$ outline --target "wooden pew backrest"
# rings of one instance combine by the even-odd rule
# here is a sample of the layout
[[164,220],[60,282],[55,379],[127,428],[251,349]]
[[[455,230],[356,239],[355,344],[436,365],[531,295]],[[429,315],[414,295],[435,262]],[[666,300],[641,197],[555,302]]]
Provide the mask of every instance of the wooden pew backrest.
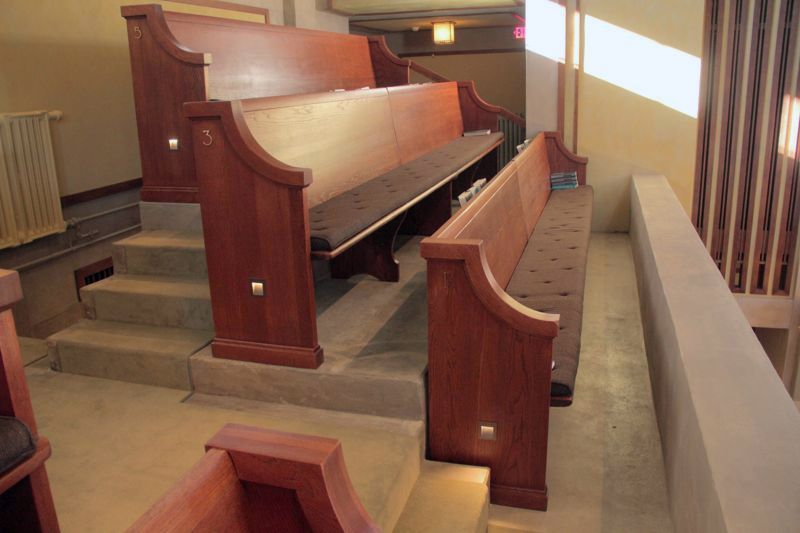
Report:
[[277,159],[293,166],[313,169],[314,181],[308,189],[309,208],[331,198],[399,165],[400,159],[397,147],[388,95],[385,88],[352,92],[333,92],[269,98],[243,102],[248,127],[263,148]]
[[532,141],[531,145],[507,165],[490,183],[485,190],[448,224],[435,234],[433,238],[481,241],[488,266],[497,282],[502,288],[506,287],[516,267],[539,217],[549,197],[550,189],[550,169],[543,135],[539,135]]
[[308,93],[328,90],[332,88],[353,89],[376,86],[366,37],[195,15],[166,12],[164,14],[169,30],[180,44],[194,51],[211,54],[211,62],[208,66],[208,96],[212,99],[230,100],[277,95]]
[[321,93],[253,99],[242,102],[248,127],[263,149],[275,158],[292,166],[313,169],[314,180],[307,190],[310,208],[461,136],[463,132],[456,82],[395,88]]
[[401,162],[406,163],[419,157],[428,152],[461,136],[464,130],[458,95],[458,86],[454,81],[434,84],[388,87],[388,91]]

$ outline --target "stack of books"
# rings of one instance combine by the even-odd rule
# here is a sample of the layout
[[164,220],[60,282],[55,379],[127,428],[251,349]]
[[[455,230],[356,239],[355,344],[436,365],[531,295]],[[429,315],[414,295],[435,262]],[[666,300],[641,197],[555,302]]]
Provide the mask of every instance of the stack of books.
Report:
[[478,194],[483,187],[487,181],[486,179],[480,179],[475,181],[471,187],[467,190],[459,195],[458,198],[459,205],[462,207]]
[[567,172],[560,172],[551,174],[550,180],[551,186],[551,190],[555,190],[574,189],[578,187],[577,173],[574,171],[569,171]]

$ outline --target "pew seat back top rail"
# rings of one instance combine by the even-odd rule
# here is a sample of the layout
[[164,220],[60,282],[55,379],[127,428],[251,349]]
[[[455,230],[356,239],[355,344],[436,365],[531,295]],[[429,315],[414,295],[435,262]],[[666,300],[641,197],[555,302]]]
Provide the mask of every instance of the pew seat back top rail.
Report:
[[[457,82],[261,98],[227,102],[197,102],[184,105],[192,126],[216,338],[211,345],[214,356],[315,368],[322,362],[322,349],[318,346],[311,258],[329,260],[333,278],[346,278],[365,272],[387,282],[399,280],[399,266],[393,255],[397,233],[430,235],[450,218],[454,181],[463,173],[469,180],[476,174],[493,175],[495,148],[503,141],[500,132],[465,137]],[[260,283],[267,292],[254,297],[250,283]]]
[[340,442],[333,439],[275,431],[228,423],[206,445],[206,453],[181,480],[128,529],[129,533],[166,533],[236,531],[311,531],[368,533],[381,531],[369,515],[354,490],[346,468]]
[[[165,11],[158,4],[122,6],[121,13],[126,18],[143,178],[142,200],[159,202],[199,202],[191,130],[182,113],[182,103],[214,100],[230,100],[342,90],[408,85],[411,61],[398,58],[388,50],[382,36],[368,37]],[[467,130],[487,128],[498,132],[500,116],[510,116],[509,112],[488,104],[477,95],[472,82],[461,82],[457,91]]]
[[[422,241],[421,252],[428,265],[429,341],[429,418],[430,449],[433,459],[491,467],[493,503],[545,510],[548,501],[545,479],[549,406],[571,404],[579,355],[583,295],[592,205],[592,189],[584,184],[586,160],[568,152],[556,133],[541,133],[497,175],[481,193],[432,236]],[[551,172],[576,171],[580,185],[575,189],[550,191]]]

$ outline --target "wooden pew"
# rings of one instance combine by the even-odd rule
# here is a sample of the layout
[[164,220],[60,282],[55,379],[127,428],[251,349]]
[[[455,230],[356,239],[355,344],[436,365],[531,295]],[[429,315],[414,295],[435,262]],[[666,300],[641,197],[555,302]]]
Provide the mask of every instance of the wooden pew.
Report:
[[[122,6],[122,14],[127,24],[143,179],[142,200],[159,202],[199,202],[190,128],[182,115],[182,103],[210,100],[228,100],[319,92],[340,89],[374,88],[409,84],[409,61],[393,57],[380,36],[373,38],[202,16],[165,12],[157,5]],[[460,102],[467,130],[487,128],[497,132],[501,126],[497,108],[487,104],[476,95],[472,83],[459,84]],[[391,64],[391,78],[383,74],[389,55],[402,66]],[[177,149],[170,150],[170,139],[177,141]]]
[[[397,281],[400,272],[393,254],[395,237],[408,219],[405,230],[429,234],[450,217],[451,182],[464,170],[475,167],[502,140],[499,134],[482,137],[461,137],[463,126],[455,83],[324,93],[227,102],[186,103],[187,114],[192,121],[212,306],[216,334],[211,350],[218,357],[309,368],[320,366],[323,356],[317,338],[311,257],[331,261],[332,276],[345,278],[362,271],[387,281]],[[250,282],[263,283],[264,295],[254,295]]]
[[299,532],[303,531],[363,533],[379,531],[356,495],[347,472],[340,443],[333,439],[286,433],[232,424],[222,428],[206,445],[206,454],[185,476],[127,531],[141,533],[182,533],[187,531],[216,533],[222,531],[253,532],[262,531]]
[[[23,298],[18,274],[14,271],[0,270],[0,417],[13,417],[2,421],[0,432],[0,440],[10,438],[14,442],[0,442],[2,462],[11,462],[8,469],[0,472],[0,530],[7,532],[58,532],[59,528],[44,462],[51,454],[50,444],[45,437],[39,436],[27,386],[11,306]],[[24,447],[21,440],[24,436],[27,443]],[[24,424],[24,428],[19,426],[19,422]]]
[[591,212],[591,188],[583,187],[568,191],[550,191],[550,172],[577,170],[580,184],[585,185],[585,160],[565,150],[557,134],[543,133],[504,168],[476,198],[431,237],[422,240],[421,252],[428,262],[429,339],[429,451],[435,460],[491,467],[491,498],[493,503],[544,510],[547,506],[546,466],[549,407],[571,403],[579,349],[581,310]]

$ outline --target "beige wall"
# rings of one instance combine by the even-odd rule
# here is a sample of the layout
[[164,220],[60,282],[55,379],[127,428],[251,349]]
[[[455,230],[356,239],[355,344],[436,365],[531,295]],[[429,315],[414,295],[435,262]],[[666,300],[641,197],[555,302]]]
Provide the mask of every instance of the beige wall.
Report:
[[[409,58],[441,75],[454,80],[474,80],[479,95],[491,104],[503,106],[517,114],[525,114],[525,53],[521,52],[468,54],[432,56],[418,56]],[[415,79],[411,81],[426,81]]]
[[328,3],[324,0],[286,0],[284,3],[285,9],[288,5],[293,5],[294,15],[294,21],[292,25],[301,28],[315,29],[332,32],[349,34],[349,18],[332,13],[321,11],[326,8]]
[[[697,120],[652,101],[588,75],[582,73],[579,80],[578,153],[589,157],[588,182],[595,187],[594,229],[601,231],[626,231],[629,226],[629,193],[631,175],[638,173],[652,173],[665,175],[688,214],[691,209],[696,143]],[[701,53],[704,0],[582,0],[581,7],[584,13],[698,57]]]
[[[125,24],[120,14],[120,6],[137,2],[117,0],[3,0],[0,9],[0,113],[41,109],[64,111],[63,120],[51,124],[61,195],[68,195],[141,176]],[[241,3],[269,8],[273,24],[283,22],[281,0],[236,0]]]

